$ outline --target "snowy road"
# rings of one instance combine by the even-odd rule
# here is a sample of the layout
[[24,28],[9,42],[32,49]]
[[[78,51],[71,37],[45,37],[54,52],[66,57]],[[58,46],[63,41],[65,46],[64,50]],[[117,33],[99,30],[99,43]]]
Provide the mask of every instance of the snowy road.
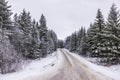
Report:
[[43,75],[39,75],[39,74],[35,76],[30,76],[29,78],[25,78],[21,80],[114,80],[112,79],[111,78],[106,76],[101,73],[95,71],[91,69],[85,64],[81,62],[76,58],[68,52],[67,51],[63,49],[62,51],[62,49],[58,51],[59,55],[61,52],[62,60],[61,66],[57,67],[52,66],[54,67],[53,69],[55,70],[50,69],[52,70],[47,73]]
[[[65,50],[61,50],[62,54],[63,53],[64,60],[65,60],[64,67],[63,71],[64,69],[63,73],[61,73],[64,77],[60,80],[114,80],[112,79],[111,78],[106,76],[101,73],[95,71],[91,69],[85,64],[81,62],[79,61],[81,60],[79,60],[75,57],[73,55],[69,54],[69,52]],[[61,79],[56,79],[59,80]]]
[[[85,60],[86,60],[78,56],[77,58],[77,55],[76,56],[70,53],[69,51],[66,50],[66,49],[60,49],[56,52],[57,53],[58,58],[55,59],[55,63],[54,60],[53,61],[51,61],[47,59],[48,60],[48,62],[50,61],[50,63],[48,65],[51,65],[48,68],[47,67],[45,71],[42,72],[41,71],[40,72],[37,66],[37,69],[36,69],[37,71],[34,71],[34,69],[32,71],[30,70],[30,72],[25,72],[25,69],[24,72],[22,72],[18,75],[16,72],[15,75],[17,75],[17,77],[13,75],[11,73],[12,77],[10,76],[10,77],[7,76],[6,78],[0,78],[0,80],[120,80],[120,78],[119,79],[112,79],[111,76],[108,74],[108,75],[104,74],[105,71],[104,71],[104,69],[103,70],[101,69],[101,71],[100,71],[100,68],[99,67],[98,68],[93,64],[88,62],[88,61]],[[39,63],[36,64],[39,66]],[[93,69],[93,68],[96,68],[96,69]],[[96,70],[96,69],[99,69],[99,70]],[[103,71],[103,72],[100,72]],[[34,72],[34,73],[31,73]],[[108,72],[108,73],[110,73]],[[120,77],[118,76],[118,77]],[[7,77],[9,77],[7,78]],[[36,66],[36,65],[35,65]],[[31,68],[32,69],[32,68]],[[25,72],[25,73],[24,72]],[[112,74],[113,75],[113,74]]]

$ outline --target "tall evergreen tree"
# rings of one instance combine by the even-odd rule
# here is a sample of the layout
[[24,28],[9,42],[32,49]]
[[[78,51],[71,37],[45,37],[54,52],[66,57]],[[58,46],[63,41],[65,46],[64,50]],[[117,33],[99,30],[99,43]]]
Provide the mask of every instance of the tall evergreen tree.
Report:
[[58,41],[56,33],[52,30],[48,30],[48,45],[49,43],[48,48],[49,46],[48,50],[49,48],[49,53],[51,53],[57,50],[58,46]]
[[120,51],[120,35],[119,37],[120,29],[120,16],[119,11],[118,11],[116,6],[114,5],[116,4],[113,4],[110,10],[110,12],[108,16],[107,26],[106,29],[104,37],[105,37],[106,41],[105,46],[106,44],[106,49],[105,47],[106,53],[104,53],[108,55],[106,55],[107,57],[107,61],[106,62],[110,64],[115,64],[119,63]]
[[18,54],[22,55],[22,51],[24,50],[23,47],[23,34],[22,30],[19,29],[18,16],[16,13],[14,16],[13,22],[14,20],[14,24],[12,29],[13,31],[12,30],[12,34],[13,35],[9,36],[10,42],[15,48],[15,50],[16,50]]
[[87,47],[86,38],[86,32],[85,28],[81,27],[81,30],[78,31],[77,36],[77,52],[81,55],[86,55],[87,51]]
[[31,45],[32,41],[32,22],[30,14],[30,12],[28,12],[24,9],[22,13],[18,16],[18,22],[19,28],[22,34],[21,38],[23,39],[22,44],[22,49],[23,47],[22,51],[23,55],[28,58],[32,58],[31,57],[33,53],[32,52],[32,43]]
[[98,9],[97,14],[95,21],[93,25],[91,23],[90,28],[88,31],[88,44],[90,48],[91,54],[92,52],[91,56],[98,57],[99,57],[102,52],[101,53],[103,45],[102,44],[104,40],[102,36],[101,35],[103,32],[104,27],[105,29],[105,24],[103,16],[100,10],[101,9]]
[[39,33],[39,37],[41,42],[39,47],[41,50],[41,56],[43,57],[47,55],[48,51],[48,38],[47,34],[48,32],[46,22],[46,20],[43,14],[42,13],[40,21],[38,22],[40,22]]
[[33,19],[32,24],[31,37],[32,37],[31,46],[31,56],[33,59],[40,58],[40,53],[39,44],[40,40],[39,39],[39,35],[38,26],[39,26],[37,22],[34,20]]
[[[77,33],[77,39],[78,37],[77,43],[77,47],[79,48],[81,41],[81,40],[83,36],[83,27],[81,27],[81,28]],[[78,50],[79,52],[79,49],[77,49]]]
[[75,52],[77,49],[77,33],[75,32],[71,35],[71,39],[70,50],[71,52]]

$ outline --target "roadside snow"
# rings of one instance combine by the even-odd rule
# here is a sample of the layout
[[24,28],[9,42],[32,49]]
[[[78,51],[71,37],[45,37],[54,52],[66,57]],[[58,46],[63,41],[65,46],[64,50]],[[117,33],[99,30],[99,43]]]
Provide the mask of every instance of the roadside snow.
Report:
[[[62,54],[59,50],[58,51],[52,54],[53,55],[48,55],[47,57],[40,60],[36,60],[31,62],[26,66],[23,67],[23,70],[13,73],[4,75],[0,75],[0,80],[39,80],[37,79],[42,80],[47,80],[45,76],[46,75],[50,77],[52,75],[50,74],[55,75],[56,75],[57,70],[62,67],[63,67],[64,60],[61,54]],[[84,58],[79,56],[76,54],[75,54],[68,52],[69,51],[65,49],[67,52],[75,57],[81,62],[87,65],[90,69],[99,73],[101,73],[114,79],[115,80],[120,80],[120,65],[113,66],[109,67],[99,66],[88,61]]]
[[[100,66],[102,67],[112,72],[112,73],[116,73],[120,75],[120,65],[114,65],[112,66],[108,66],[104,67],[106,66]],[[99,61],[97,58],[84,58],[87,60],[95,64],[100,64],[99,63],[98,60]],[[98,63],[97,63],[97,62],[98,62]]]
[[[97,66],[98,68],[97,68],[95,67],[98,71],[98,69],[99,68],[101,68],[101,72],[116,79],[119,80],[120,80],[120,65],[106,66],[107,67],[98,65]],[[99,61],[98,59],[94,58],[84,58],[91,62],[96,64],[100,64],[96,62]],[[94,65],[93,64],[93,66],[94,66]],[[107,70],[107,71],[106,72],[106,70]],[[100,71],[100,70],[99,70],[99,71]]]
[[56,52],[51,55],[48,55],[47,57],[40,60],[36,60],[31,62],[26,66],[25,67],[24,65],[22,70],[17,72],[4,75],[0,75],[0,80],[20,80],[27,77],[39,74],[39,75],[44,73],[45,72],[46,72],[50,69],[59,62],[57,62],[58,60],[58,56]]

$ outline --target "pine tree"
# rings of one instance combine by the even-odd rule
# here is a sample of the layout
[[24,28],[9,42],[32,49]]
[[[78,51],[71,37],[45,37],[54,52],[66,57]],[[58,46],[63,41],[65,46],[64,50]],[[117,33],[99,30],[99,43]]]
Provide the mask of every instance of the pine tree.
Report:
[[91,55],[91,56],[98,57],[100,56],[100,53],[102,53],[101,50],[103,46],[102,45],[103,41],[103,37],[101,35],[103,32],[103,30],[105,27],[104,19],[102,14],[100,10],[101,9],[98,9],[96,19],[94,23],[95,24],[91,24],[89,29],[88,32],[88,46],[90,47],[89,51],[90,50],[92,54]]
[[[84,32],[83,27],[81,27],[81,28],[77,33],[77,37],[78,39],[77,44],[78,49],[79,48],[79,47],[81,44],[81,40],[83,36]],[[79,50],[79,49],[76,50],[80,51]]]
[[77,48],[77,35],[75,31],[71,36],[71,40],[70,44],[71,42],[70,47],[70,51],[72,52],[76,52]]
[[51,53],[57,50],[58,45],[58,41],[56,33],[52,30],[48,30],[48,45],[49,43],[48,47],[49,46],[48,50],[49,48],[49,53]]
[[30,12],[26,12],[25,8],[22,13],[18,16],[18,23],[20,31],[22,34],[21,38],[23,39],[22,42],[22,52],[23,56],[25,56],[27,58],[32,58],[33,53],[32,52],[32,22],[30,14]]
[[[55,48],[54,42],[50,35],[48,35],[48,52],[49,54],[53,52],[54,52],[54,46]],[[48,31],[48,33],[49,33],[49,32]]]
[[31,44],[31,56],[33,59],[40,58],[40,53],[39,44],[40,40],[39,39],[39,35],[38,26],[39,26],[37,22],[34,20],[33,19],[32,26],[31,35],[32,39]]
[[120,44],[120,35],[119,37],[120,29],[120,23],[119,19],[120,21],[120,16],[119,11],[118,11],[116,6],[115,5],[114,3],[111,8],[110,12],[108,16],[107,27],[106,26],[106,31],[103,32],[105,32],[104,35],[106,43],[105,41],[104,45],[106,45],[105,50],[105,54],[107,61],[105,62],[111,64],[115,64],[119,63],[120,51],[120,46],[119,48]]
[[46,22],[46,20],[43,14],[42,13],[41,18],[39,22],[40,22],[39,33],[39,37],[41,42],[39,48],[41,51],[41,56],[44,57],[47,55],[48,51],[48,37],[47,33],[48,33]]
[[12,30],[12,34],[13,35],[9,36],[10,42],[15,48],[15,50],[16,50],[18,54],[22,55],[22,51],[24,50],[23,47],[23,34],[22,30],[19,29],[20,25],[19,27],[18,19],[18,15],[16,14],[15,13],[14,18],[13,22],[14,20],[14,25],[12,29],[13,31]]
[[78,39],[77,42],[77,51],[79,54],[80,55],[84,55],[84,57],[87,53],[87,49],[86,36],[86,32],[85,28],[81,27],[81,31],[80,29],[77,34],[78,34],[77,39]]

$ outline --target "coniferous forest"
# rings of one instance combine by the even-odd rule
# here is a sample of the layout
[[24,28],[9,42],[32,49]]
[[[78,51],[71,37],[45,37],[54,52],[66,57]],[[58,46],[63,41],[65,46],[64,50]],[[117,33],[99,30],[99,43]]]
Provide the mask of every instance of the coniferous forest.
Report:
[[[109,12],[107,20],[105,21],[101,11],[102,10],[98,9],[95,21],[91,23],[89,29],[84,28],[86,27],[82,27],[77,31],[76,31],[69,36],[64,40],[59,40],[57,37],[56,33],[48,28],[47,21],[44,15],[45,14],[41,14],[39,21],[37,21],[33,19],[29,11],[24,10],[19,14],[12,13],[11,8],[6,0],[0,0],[0,73],[4,74],[14,72],[20,69],[20,67],[24,62],[25,61],[29,60],[33,60],[46,57],[47,55],[52,53],[58,49],[56,48],[65,48],[69,50],[78,54],[86,57],[87,56],[100,59],[99,60],[99,64],[100,63],[108,65],[115,65],[120,63],[120,14],[115,4],[112,4],[112,5]],[[11,15],[15,15],[12,18]]]
[[119,11],[116,6],[117,5],[113,4],[112,5],[110,9],[110,11],[108,15],[107,21],[104,20],[104,15],[103,17],[102,13],[100,9],[98,9],[95,21],[92,23],[90,23],[90,26],[88,30],[84,30],[86,29],[82,27],[81,28],[79,31],[75,32],[70,36],[67,37],[65,43],[65,48],[69,49],[72,52],[78,53],[80,55],[87,56],[99,59],[99,63],[102,63],[104,65],[112,65],[119,64],[120,62],[120,35],[119,37],[120,33],[120,16]]
[[39,21],[37,21],[31,17],[30,12],[29,12],[24,9],[23,10],[20,14],[15,14],[13,18],[13,20],[11,20],[11,15],[13,14],[11,10],[10,11],[10,6],[7,4],[9,3],[4,0],[0,0],[0,72],[3,74],[16,71],[20,66],[24,60],[32,60],[43,57],[43,58],[47,56],[46,55],[51,53],[55,51],[57,51],[56,50],[58,46],[58,41],[56,33],[52,30],[48,30],[48,29],[45,16],[42,13],[41,17]]

